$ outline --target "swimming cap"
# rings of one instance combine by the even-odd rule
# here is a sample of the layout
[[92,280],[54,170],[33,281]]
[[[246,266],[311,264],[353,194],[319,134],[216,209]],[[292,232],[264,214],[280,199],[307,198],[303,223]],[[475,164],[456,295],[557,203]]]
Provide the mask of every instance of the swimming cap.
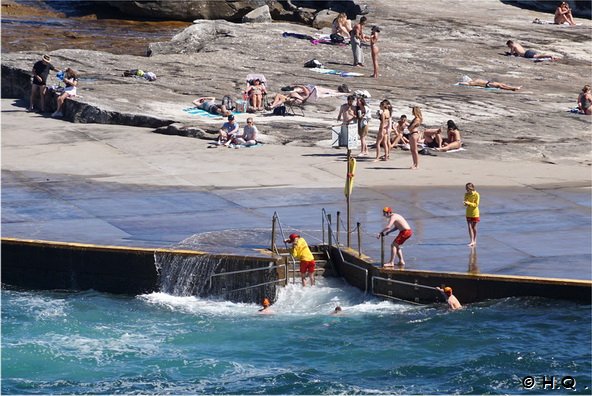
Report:
[[299,235],[295,233],[291,233],[293,234],[290,234],[288,239],[285,240],[285,242],[294,242],[295,239],[299,237]]
[[269,302],[268,298],[264,298],[262,304],[264,307],[268,307],[270,304],[270,300]]
[[452,293],[452,288],[450,287],[446,287],[443,289],[446,294],[451,295]]
[[383,213],[392,213],[392,208],[388,207],[384,207],[383,209]]

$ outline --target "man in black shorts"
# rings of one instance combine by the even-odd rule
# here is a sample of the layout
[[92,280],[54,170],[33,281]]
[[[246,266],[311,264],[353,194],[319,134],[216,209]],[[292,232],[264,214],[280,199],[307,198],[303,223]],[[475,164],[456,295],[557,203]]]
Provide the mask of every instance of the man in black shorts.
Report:
[[43,55],[42,60],[36,62],[33,67],[32,72],[33,76],[32,81],[31,93],[29,111],[33,111],[35,98],[39,95],[41,100],[40,109],[42,113],[45,112],[45,103],[46,83],[50,70],[57,71],[57,70],[50,62],[51,59],[49,55]]

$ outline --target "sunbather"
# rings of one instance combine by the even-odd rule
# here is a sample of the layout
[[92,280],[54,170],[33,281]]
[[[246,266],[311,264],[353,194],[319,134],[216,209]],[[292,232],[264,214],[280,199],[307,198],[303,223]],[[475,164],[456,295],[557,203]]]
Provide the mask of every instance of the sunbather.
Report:
[[224,105],[218,105],[215,101],[215,97],[202,97],[197,99],[192,102],[197,108],[204,110],[212,114],[219,114],[225,116],[232,114]]
[[448,120],[447,125],[447,138],[443,139],[442,140],[440,135],[437,135],[440,139],[438,143],[439,147],[435,149],[438,151],[442,151],[445,152],[450,150],[459,149],[462,147],[462,141],[461,137],[460,132],[458,128],[453,120]]
[[592,115],[592,93],[591,86],[587,84],[583,88],[578,98],[578,110],[582,113],[588,115]]
[[272,104],[267,109],[273,109],[287,102],[297,104],[304,104],[313,92],[315,87],[312,85],[294,85],[292,91],[285,95],[280,93],[276,95]]
[[472,79],[466,76],[458,83],[459,85],[476,86],[486,88],[496,88],[504,90],[508,90],[515,91],[521,89],[521,86],[513,86],[503,83],[489,80],[489,81],[481,79]]
[[265,85],[264,86],[258,78],[253,81],[253,85],[250,85],[246,93],[249,98],[250,104],[253,109],[257,111],[259,110],[263,110],[263,95],[266,94],[266,90]]
[[560,25],[564,23],[567,23],[572,26],[576,25],[576,24],[573,18],[571,10],[567,2],[562,2],[556,9],[554,19],[554,23]]
[[511,55],[524,57],[530,59],[534,59],[549,58],[552,60],[559,60],[560,58],[554,55],[548,54],[540,54],[533,50],[532,49],[526,50],[519,44],[512,41],[513,40],[509,40],[505,43],[510,49],[509,55]]
[[330,36],[332,43],[344,43],[349,37],[349,33],[352,29],[351,21],[348,19],[346,14],[342,12],[338,14],[338,16],[333,20],[332,25],[332,32]]

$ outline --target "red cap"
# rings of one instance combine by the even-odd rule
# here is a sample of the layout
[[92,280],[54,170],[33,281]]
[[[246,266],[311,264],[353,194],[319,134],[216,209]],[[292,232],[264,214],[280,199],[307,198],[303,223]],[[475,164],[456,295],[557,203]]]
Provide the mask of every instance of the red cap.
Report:
[[285,242],[290,242],[290,243],[294,242],[295,239],[299,237],[299,235],[295,233],[291,233],[293,234],[290,234],[288,239],[285,240]]
[[388,207],[384,207],[383,209],[383,213],[392,213],[392,208]]

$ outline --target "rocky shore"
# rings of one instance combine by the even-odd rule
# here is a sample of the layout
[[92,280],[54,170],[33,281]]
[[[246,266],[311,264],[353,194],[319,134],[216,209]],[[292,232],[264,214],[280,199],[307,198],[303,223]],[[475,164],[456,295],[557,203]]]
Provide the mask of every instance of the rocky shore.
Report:
[[[249,73],[263,73],[269,82],[270,92],[277,92],[284,86],[296,83],[309,83],[334,90],[345,82],[352,90],[365,89],[371,92],[373,109],[385,97],[393,104],[395,114],[410,114],[409,106],[421,105],[427,127],[441,126],[450,118],[459,125],[468,149],[460,155],[475,159],[522,160],[591,165],[591,118],[570,113],[584,84],[590,83],[592,22],[577,18],[578,27],[532,24],[533,18],[552,20],[552,15],[518,8],[493,0],[471,3],[469,9],[464,1],[440,0],[401,3],[379,0],[370,3],[368,9],[369,24],[382,27],[380,39],[380,78],[369,78],[372,72],[369,51],[366,47],[366,67],[352,68],[350,46],[314,45],[307,40],[281,36],[284,31],[310,35],[329,32],[329,28],[277,22],[234,23],[220,20],[198,21],[191,28],[198,33],[189,35],[180,32],[178,39],[165,45],[169,50],[146,57],[76,49],[51,50],[52,61],[58,68],[73,67],[81,72],[79,97],[66,102],[64,121],[115,124],[160,128],[160,132],[184,134],[204,139],[213,139],[222,120],[195,116],[183,111],[196,97],[232,95],[239,98]],[[334,124],[342,98],[330,97],[307,103],[304,117],[256,114],[255,119],[266,143],[308,146],[329,145],[330,126]],[[42,53],[36,52],[2,53],[2,98],[29,98],[29,70]],[[562,61],[537,63],[527,59],[503,56],[507,39],[518,41],[526,47],[561,56]],[[504,82],[524,87],[516,92],[487,90],[454,86],[462,75]],[[304,62],[316,58],[328,68],[361,72],[365,76],[348,78],[315,73],[303,67]],[[157,81],[122,76],[126,69],[150,70],[157,75]],[[197,50],[187,51],[187,40],[198,40]],[[238,121],[243,122],[247,115],[240,115]],[[57,83],[52,73],[50,84]],[[379,126],[374,122],[372,132]]]

